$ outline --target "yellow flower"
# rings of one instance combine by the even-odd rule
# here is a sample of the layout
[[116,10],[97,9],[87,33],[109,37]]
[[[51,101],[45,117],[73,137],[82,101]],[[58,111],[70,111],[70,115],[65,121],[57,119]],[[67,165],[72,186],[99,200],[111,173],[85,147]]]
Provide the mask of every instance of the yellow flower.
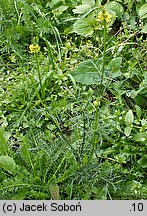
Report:
[[93,103],[95,107],[101,106],[99,105],[101,104],[99,98],[96,98],[96,99]]
[[38,53],[40,51],[40,47],[37,43],[36,45],[31,44],[29,47],[30,51],[30,53]]
[[97,20],[100,21],[106,20],[106,22],[110,22],[112,17],[111,13],[110,15],[106,10],[102,11],[98,14]]
[[11,62],[15,63],[16,61],[16,56],[15,55],[11,55],[9,58]]

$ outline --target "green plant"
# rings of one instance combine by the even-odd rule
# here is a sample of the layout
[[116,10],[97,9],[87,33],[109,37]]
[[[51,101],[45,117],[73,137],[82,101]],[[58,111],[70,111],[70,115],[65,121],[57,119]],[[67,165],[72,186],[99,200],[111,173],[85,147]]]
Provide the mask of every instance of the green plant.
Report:
[[145,0],[123,1],[92,1],[86,0],[62,1],[58,0],[46,1],[38,0],[30,1],[0,1],[1,24],[0,49],[2,54],[0,60],[0,188],[0,199],[68,199],[87,199],[91,200],[98,199],[108,200],[121,199],[147,199],[147,180],[146,134],[147,128],[146,113],[146,47],[145,28],[146,14],[144,8],[146,4]]

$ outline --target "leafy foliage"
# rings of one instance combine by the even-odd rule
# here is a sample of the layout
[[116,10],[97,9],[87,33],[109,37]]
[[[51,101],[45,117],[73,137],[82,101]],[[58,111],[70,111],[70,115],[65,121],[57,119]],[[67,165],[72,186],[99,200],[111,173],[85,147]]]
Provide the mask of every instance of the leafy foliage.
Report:
[[[0,0],[1,23],[0,58],[0,183],[0,199],[68,199],[113,199],[147,199],[147,103],[146,38],[146,1],[122,1],[80,0],[24,1]],[[102,10],[109,12],[110,21],[97,19]],[[29,46],[38,47],[38,52],[30,52]]]

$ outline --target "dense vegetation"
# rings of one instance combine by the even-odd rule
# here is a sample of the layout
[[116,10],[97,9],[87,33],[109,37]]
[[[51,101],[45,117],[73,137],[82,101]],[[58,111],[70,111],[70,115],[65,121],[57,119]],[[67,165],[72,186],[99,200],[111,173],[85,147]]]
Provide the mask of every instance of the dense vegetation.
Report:
[[0,39],[0,169],[0,199],[105,199],[147,199],[147,79],[146,60],[147,45],[146,41],[147,25],[147,0],[119,0],[115,1],[107,0],[14,0],[0,0],[0,28],[1,32]]

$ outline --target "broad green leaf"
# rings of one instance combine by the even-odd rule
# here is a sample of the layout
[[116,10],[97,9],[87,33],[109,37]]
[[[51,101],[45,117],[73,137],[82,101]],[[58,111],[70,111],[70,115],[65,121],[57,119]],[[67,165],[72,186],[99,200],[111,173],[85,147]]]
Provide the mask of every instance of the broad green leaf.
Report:
[[145,128],[147,128],[147,119],[143,118],[141,121],[141,125]]
[[142,113],[141,108],[137,105],[135,105],[136,113],[138,118],[140,119]]
[[147,154],[143,155],[143,156],[138,162],[142,168],[147,168]]
[[14,161],[11,157],[7,156],[1,156],[0,159],[0,167],[4,169],[4,170],[10,172],[8,173],[13,173],[15,169],[16,165]]
[[100,81],[101,80],[100,75],[101,68],[102,62],[102,58],[101,58],[97,60],[88,60],[83,62],[79,64],[71,74],[74,78],[75,80],[84,84],[88,84],[86,85],[93,84],[98,84]]
[[51,184],[50,187],[50,192],[53,199],[54,200],[59,200],[60,196],[59,195],[59,186],[56,184]]
[[59,7],[55,9],[55,12],[58,14],[62,14],[66,9],[67,11],[68,6],[62,6],[64,5],[60,6]]
[[117,17],[120,18],[121,18],[124,12],[124,10],[121,4],[117,3],[119,2],[111,1],[113,2],[108,2],[105,6],[105,7],[108,11],[111,10],[115,12]]
[[147,140],[147,133],[146,132],[142,132],[142,133],[139,132],[133,136],[133,140],[137,141],[138,142],[146,142]]
[[86,18],[78,20],[74,23],[73,27],[73,31],[78,34],[84,36],[92,35],[94,31],[94,26],[96,22],[96,21],[93,15],[91,15]]
[[82,159],[84,164],[86,164],[84,165],[88,164],[88,160],[89,162],[87,154],[84,154],[83,159]]
[[127,126],[124,130],[124,132],[127,137],[130,136],[132,129],[131,127]]
[[142,29],[141,32],[147,34],[147,24],[145,24]]
[[137,96],[138,92],[139,91],[131,90],[130,91],[126,91],[126,95],[129,97],[134,98]]
[[51,0],[51,2],[48,2],[46,6],[47,7],[48,5],[51,9],[52,8],[60,2],[62,0]]
[[113,79],[114,78],[115,78],[121,75],[122,74],[120,70],[120,67],[122,62],[122,58],[121,57],[117,57],[117,58],[112,59],[108,65],[107,69],[108,67],[108,70],[110,70],[112,74]]
[[143,4],[145,5],[142,5],[139,11],[139,15],[141,19],[143,19],[147,18],[147,4]]
[[125,118],[125,122],[127,126],[131,126],[134,121],[134,116],[132,110],[129,110],[126,115]]
[[115,72],[119,70],[122,62],[122,58],[121,57],[117,57],[117,58],[112,59],[109,64],[110,68],[111,68],[112,72]]
[[87,4],[91,6],[92,7],[94,7],[95,3],[95,0],[82,0],[82,4]]
[[109,155],[113,153],[116,153],[116,150],[109,148],[103,151],[103,155]]
[[0,154],[5,155],[6,155],[8,151],[8,147],[6,138],[4,137],[4,133],[3,128],[0,128]]
[[100,8],[101,6],[101,4],[103,0],[96,0],[95,2],[95,6]]
[[74,14],[83,14],[88,12],[91,8],[91,6],[87,4],[81,4],[83,5],[76,6],[75,9],[73,9]]

